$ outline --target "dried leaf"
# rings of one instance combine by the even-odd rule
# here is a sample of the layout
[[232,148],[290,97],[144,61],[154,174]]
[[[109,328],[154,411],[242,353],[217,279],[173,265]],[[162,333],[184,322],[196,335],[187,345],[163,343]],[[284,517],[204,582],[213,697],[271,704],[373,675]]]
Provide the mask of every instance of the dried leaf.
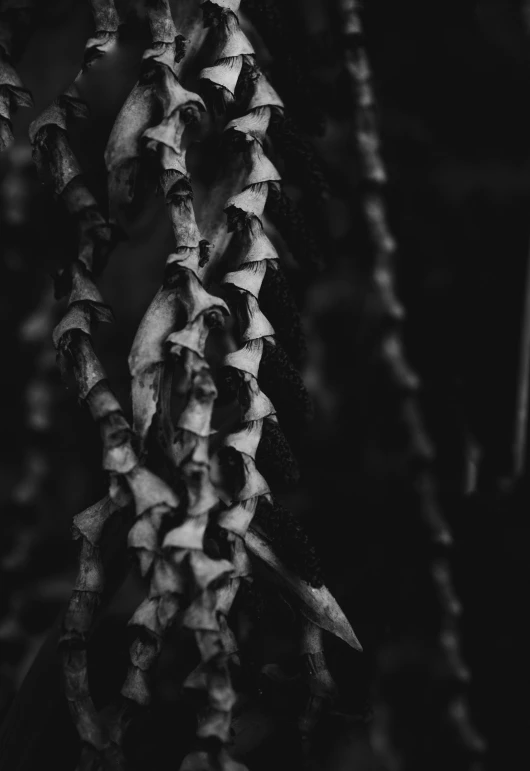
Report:
[[262,421],[253,421],[246,424],[243,428],[236,432],[227,435],[223,442],[223,446],[227,447],[231,447],[240,453],[244,453],[255,460],[258,445],[261,439],[262,431]]
[[169,531],[166,535],[163,542],[163,548],[196,549],[203,549],[203,543],[204,534],[208,521],[208,511],[201,515],[187,518],[181,525]]
[[264,182],[248,187],[228,200],[225,207],[225,211],[229,220],[229,227],[240,229],[247,225],[248,220],[253,217],[261,220],[268,194],[268,182]]
[[269,568],[280,583],[288,589],[296,598],[301,613],[311,622],[343,640],[354,649],[362,652],[362,648],[350,624],[336,601],[325,586],[317,589],[303,581],[285,567],[276,556],[270,544],[253,529],[249,529],[245,536],[245,543],[251,553]]
[[268,81],[264,74],[260,71],[258,78],[254,84],[253,93],[246,112],[252,112],[262,108],[272,108],[283,109],[283,102]]
[[237,370],[247,373],[257,378],[260,363],[263,350],[263,340],[260,339],[249,342],[239,350],[226,355],[223,364],[227,367],[232,367]]
[[136,467],[128,476],[128,483],[134,495],[137,517],[155,506],[165,506],[169,510],[177,508],[179,501],[176,495],[170,487],[158,477],[146,468]]
[[150,85],[137,84],[130,93],[115,121],[107,145],[105,153],[105,160],[109,177],[109,199],[113,221],[117,221],[121,208],[125,209],[132,202],[134,194],[134,187],[139,164],[141,149],[142,136],[151,123],[156,105],[156,96],[154,86]]
[[178,289],[173,288],[167,289],[163,287],[158,290],[138,328],[129,357],[129,369],[133,377],[138,377],[150,367],[164,361],[164,345],[165,341],[177,323],[178,313]]
[[[213,596],[209,593],[203,592],[198,598],[191,603],[185,611],[182,618],[182,625],[185,627],[195,631],[199,630],[205,632],[219,632],[220,630],[215,608],[215,604]],[[219,645],[218,641],[214,640],[214,645]]]
[[155,559],[149,592],[149,596],[154,597],[163,597],[168,594],[183,594],[185,589],[184,579],[180,571],[164,557],[158,555]]
[[238,269],[227,273],[222,280],[222,284],[229,284],[239,289],[244,290],[257,298],[266,273],[267,267],[265,260],[243,265]]
[[261,184],[268,182],[277,182],[281,181],[281,176],[275,167],[264,152],[261,144],[257,141],[250,142],[250,156],[249,160],[250,170],[246,180],[246,186]]
[[203,551],[191,551],[190,558],[190,565],[197,586],[204,590],[208,588],[210,584],[222,577],[226,577],[233,572],[233,567],[230,561],[224,559],[216,560],[209,558]]
[[242,67],[243,61],[241,57],[236,57],[231,59],[225,59],[217,64],[203,69],[200,74],[200,78],[210,82],[213,86],[224,90],[226,93],[225,100],[230,101],[234,100],[235,91]]
[[156,412],[158,405],[161,381],[162,364],[160,363],[150,365],[137,376],[132,378],[131,388],[131,392],[133,412],[133,427],[135,432],[142,442],[142,446],[146,438]]
[[219,526],[241,537],[244,537],[255,514],[258,500],[257,496],[238,502],[234,505],[222,511],[218,517],[218,522]]
[[116,510],[115,506],[107,495],[99,501],[75,516],[73,520],[73,526],[79,535],[85,538],[94,546],[98,544],[105,524]]
[[151,701],[151,696],[149,686],[147,680],[147,673],[136,667],[130,665],[123,687],[122,685],[121,693],[124,697],[129,699],[142,706],[147,706]]
[[239,398],[242,411],[241,418],[243,422],[257,421],[276,414],[274,406],[268,397],[261,391],[256,377],[244,372],[243,380],[240,390]]
[[158,616],[158,609],[159,601],[151,598],[146,598],[138,607],[128,623],[129,626],[138,626],[146,629],[156,635],[161,636],[162,630]]
[[245,342],[274,335],[274,329],[260,309],[258,300],[250,293],[244,292],[245,310],[245,321],[241,335],[241,340]]
[[79,565],[79,569],[74,588],[76,591],[89,592],[100,594],[103,590],[104,585],[103,570],[99,555],[99,548],[92,545],[88,540],[83,539]]

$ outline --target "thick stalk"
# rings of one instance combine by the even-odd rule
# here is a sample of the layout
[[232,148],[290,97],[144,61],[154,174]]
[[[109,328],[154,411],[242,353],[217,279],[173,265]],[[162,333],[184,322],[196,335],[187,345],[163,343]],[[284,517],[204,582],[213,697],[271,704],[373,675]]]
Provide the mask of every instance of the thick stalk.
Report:
[[[365,189],[363,206],[372,246],[371,267],[372,282],[379,302],[380,335],[378,340],[384,380],[390,390],[403,430],[403,452],[408,459],[407,474],[415,493],[420,517],[416,527],[425,559],[425,586],[431,588],[429,603],[435,602],[436,624],[429,624],[427,607],[418,607],[415,612],[424,636],[418,643],[428,662],[433,692],[438,683],[436,678],[441,669],[444,688],[438,713],[434,709],[429,721],[429,732],[442,737],[437,743],[417,741],[411,724],[414,720],[414,706],[406,693],[393,692],[391,701],[381,697],[377,706],[373,734],[375,747],[390,766],[402,769],[431,768],[447,759],[461,767],[476,769],[477,758],[483,750],[483,743],[470,724],[465,694],[469,673],[459,657],[458,620],[461,609],[453,591],[448,552],[452,539],[438,502],[432,463],[433,451],[425,432],[417,397],[419,380],[408,364],[404,351],[402,325],[404,310],[396,295],[394,271],[395,242],[389,228],[384,197],[384,187],[387,177],[381,154],[380,139],[375,116],[375,97],[372,87],[370,66],[364,46],[358,3],[354,0],[339,0],[338,7],[342,23],[346,71],[349,77],[356,106],[355,135]],[[384,671],[381,677],[382,695],[392,691],[392,681],[397,675],[413,677],[417,661],[411,658],[407,628],[382,659]]]

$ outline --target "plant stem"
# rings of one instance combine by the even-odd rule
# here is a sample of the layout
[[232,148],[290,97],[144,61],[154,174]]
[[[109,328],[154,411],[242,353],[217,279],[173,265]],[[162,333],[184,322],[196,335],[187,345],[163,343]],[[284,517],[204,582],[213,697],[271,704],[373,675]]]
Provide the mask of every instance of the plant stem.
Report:
[[526,267],[525,288],[523,302],[523,316],[520,343],[519,365],[517,385],[513,452],[513,467],[512,471],[514,480],[522,476],[526,467],[527,445],[528,414],[530,379],[530,251]]

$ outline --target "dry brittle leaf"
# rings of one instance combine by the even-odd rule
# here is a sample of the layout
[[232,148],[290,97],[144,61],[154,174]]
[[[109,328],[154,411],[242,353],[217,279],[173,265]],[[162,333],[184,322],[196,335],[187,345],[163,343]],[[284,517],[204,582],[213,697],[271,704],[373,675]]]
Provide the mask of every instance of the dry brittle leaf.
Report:
[[254,529],[249,529],[245,536],[245,543],[251,553],[270,569],[271,573],[296,599],[300,612],[311,622],[341,639],[356,650],[362,651],[362,647],[345,615],[336,601],[325,586],[318,588],[312,587],[286,568],[276,556],[270,544],[259,534]]

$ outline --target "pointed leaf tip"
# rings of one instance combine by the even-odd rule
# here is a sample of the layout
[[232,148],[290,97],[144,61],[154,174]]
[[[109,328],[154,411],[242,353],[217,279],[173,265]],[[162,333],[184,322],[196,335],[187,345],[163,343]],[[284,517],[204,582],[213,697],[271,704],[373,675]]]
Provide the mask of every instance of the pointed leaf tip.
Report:
[[333,596],[325,586],[318,588],[312,587],[287,568],[276,556],[271,545],[260,535],[251,526],[245,536],[245,543],[251,553],[258,558],[272,571],[279,582],[288,589],[297,599],[300,612],[310,621],[321,628],[340,638],[356,651],[363,652],[362,647],[344,613]]

